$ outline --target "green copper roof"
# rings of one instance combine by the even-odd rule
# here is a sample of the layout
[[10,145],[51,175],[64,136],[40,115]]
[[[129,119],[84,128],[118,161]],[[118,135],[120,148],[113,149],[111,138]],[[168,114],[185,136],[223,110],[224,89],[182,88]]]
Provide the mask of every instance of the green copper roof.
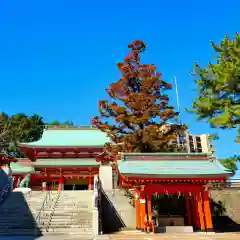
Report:
[[30,166],[26,166],[19,164],[21,163],[15,162],[17,163],[12,163],[10,164],[12,171],[12,173],[17,174],[26,173],[30,173],[35,172],[34,168]]
[[106,133],[96,129],[48,129],[44,131],[41,139],[37,141],[29,143],[21,143],[28,146],[34,146],[38,147],[45,146],[65,147],[72,146],[103,146],[106,142],[110,141],[109,140],[106,134]]
[[136,175],[140,174],[145,175],[159,175],[164,178],[166,176],[173,175],[182,176],[213,175],[230,174],[230,172],[225,168],[217,161],[201,160],[192,160],[187,160],[149,160],[143,161],[145,160],[135,161],[118,161],[118,166],[119,172],[123,174],[127,174],[131,175],[132,174]]
[[167,155],[172,156],[179,156],[186,155],[193,156],[200,155],[198,156],[205,155],[211,155],[211,153],[195,152],[185,153],[187,152],[160,152],[148,153],[126,152],[122,152],[121,155],[126,156],[132,157],[133,156],[169,156]]
[[65,159],[38,159],[34,165],[37,167],[46,166],[67,166],[98,166],[101,164],[98,162],[96,162],[95,158],[87,158],[71,159],[73,158],[68,159],[64,158]]

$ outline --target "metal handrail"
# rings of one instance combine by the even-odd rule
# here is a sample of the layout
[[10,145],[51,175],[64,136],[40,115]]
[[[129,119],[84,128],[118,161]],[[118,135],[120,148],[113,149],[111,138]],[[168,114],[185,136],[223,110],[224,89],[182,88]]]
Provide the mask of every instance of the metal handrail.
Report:
[[46,231],[48,232],[50,225],[50,221],[51,223],[52,217],[53,215],[57,204],[61,193],[61,191],[59,191],[55,199],[54,205],[53,205],[51,213],[50,212],[46,227]]
[[41,215],[44,211],[45,206],[48,204],[48,200],[52,199],[51,198],[52,193],[49,189],[48,193],[47,193],[45,198],[43,202],[36,218],[36,220],[35,218],[37,224],[40,224],[41,222]]

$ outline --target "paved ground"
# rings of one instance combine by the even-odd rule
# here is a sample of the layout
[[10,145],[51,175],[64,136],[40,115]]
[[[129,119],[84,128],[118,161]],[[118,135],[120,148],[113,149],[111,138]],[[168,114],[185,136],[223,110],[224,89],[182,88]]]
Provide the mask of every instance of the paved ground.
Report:
[[109,235],[110,240],[186,240],[184,239],[193,240],[240,240],[240,233],[206,233],[199,233],[179,234],[148,234],[144,233],[128,232],[123,232],[115,234]]
[[[172,235],[166,234],[148,234],[144,233],[128,232],[123,232],[119,233],[99,236],[93,240],[240,240],[240,233],[215,233],[217,234],[211,233],[207,234],[203,233],[177,234],[170,234]],[[0,237],[0,240],[54,240],[89,240],[89,238],[84,239],[83,237],[79,238],[73,236],[71,237],[55,237],[45,236],[37,238],[33,237],[19,237],[15,236],[17,237]]]

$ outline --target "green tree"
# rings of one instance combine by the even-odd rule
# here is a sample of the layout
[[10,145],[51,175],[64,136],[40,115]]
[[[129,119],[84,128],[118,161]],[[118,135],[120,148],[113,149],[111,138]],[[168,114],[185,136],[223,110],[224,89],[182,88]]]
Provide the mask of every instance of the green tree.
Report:
[[50,126],[60,126],[61,124],[59,121],[55,120],[54,121],[47,123],[46,124]]
[[74,125],[73,121],[69,120],[68,120],[63,123],[65,127],[66,126],[74,126]]
[[65,127],[68,126],[74,126],[74,125],[73,121],[69,120],[66,121],[61,123],[60,121],[54,120],[54,121],[47,123],[46,124],[46,125],[51,126]]
[[[140,53],[145,52],[145,45],[142,41],[136,40],[128,45],[131,50],[125,57],[123,62],[117,63],[117,67],[122,74],[121,78],[109,86],[106,91],[112,100],[99,100],[99,110],[100,116],[95,116],[92,120],[92,125],[107,133],[113,143],[122,144],[117,146],[125,151],[146,152],[154,152],[181,151],[184,150],[171,141],[176,139],[177,135],[181,135],[186,128],[186,125],[172,124],[166,124],[177,119],[178,113],[174,111],[173,107],[169,105],[169,98],[166,94],[167,90],[171,89],[171,85],[161,78],[161,74],[157,72],[155,64],[144,64],[140,62]],[[112,151],[109,143],[107,146],[108,151]]]
[[240,156],[235,155],[235,156],[223,159],[219,159],[220,163],[225,167],[231,170],[235,173],[236,170],[238,170],[237,166],[237,162],[240,161]]
[[18,142],[29,142],[36,141],[41,138],[45,125],[41,117],[36,114],[31,116],[28,116],[22,113],[17,114],[10,116],[9,116],[5,113],[1,113],[0,118],[0,145],[1,147],[0,151],[2,152],[3,151],[9,154],[19,157],[21,154],[18,147]]
[[[226,37],[221,41],[219,45],[211,42],[213,48],[216,54],[216,61],[213,63],[209,62],[208,67],[200,67],[198,63],[195,63],[193,75],[196,77],[195,81],[197,85],[198,97],[192,102],[192,109],[187,111],[197,114],[198,118],[196,119],[206,119],[212,127],[227,128],[235,128],[239,127],[240,121],[240,35],[236,34],[234,39],[232,40]],[[238,135],[236,141],[240,142],[240,130],[238,130]]]

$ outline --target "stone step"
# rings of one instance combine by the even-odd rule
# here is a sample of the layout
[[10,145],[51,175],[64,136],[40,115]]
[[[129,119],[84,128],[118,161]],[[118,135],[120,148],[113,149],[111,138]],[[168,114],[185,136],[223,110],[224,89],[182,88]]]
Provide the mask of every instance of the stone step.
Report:
[[67,228],[69,229],[63,228],[52,228],[50,225],[50,228],[46,230],[47,229],[42,229],[40,230],[44,233],[45,232],[51,232],[66,233],[91,233],[92,235],[92,228],[69,228],[71,229]]
[[59,202],[58,201],[57,205],[63,207],[69,207],[73,206],[84,207],[88,207],[92,205],[93,204],[88,202],[84,203],[75,203],[77,204],[71,203],[68,204]]
[[[86,224],[82,223],[84,224],[71,225],[62,223],[60,224],[53,224],[51,221],[50,226],[50,228],[55,229],[66,229],[71,228],[76,230],[77,229],[87,229],[91,230],[92,229],[92,225],[87,223]],[[46,226],[46,225],[43,224],[38,227],[43,228]]]
[[92,217],[90,218],[55,218],[55,216],[53,216],[51,221],[53,222],[57,222],[55,223],[60,222],[92,222]]
[[92,214],[91,216],[83,217],[71,215],[53,215],[51,216],[52,220],[54,220],[58,221],[62,219],[64,222],[64,220],[68,221],[72,220],[83,221],[92,221]]
[[92,213],[85,213],[77,212],[79,213],[65,212],[66,213],[58,212],[54,212],[54,214],[52,215],[57,216],[65,217],[69,216],[67,217],[73,216],[78,217],[76,216],[82,217],[80,216],[85,216],[86,217],[92,215]]

